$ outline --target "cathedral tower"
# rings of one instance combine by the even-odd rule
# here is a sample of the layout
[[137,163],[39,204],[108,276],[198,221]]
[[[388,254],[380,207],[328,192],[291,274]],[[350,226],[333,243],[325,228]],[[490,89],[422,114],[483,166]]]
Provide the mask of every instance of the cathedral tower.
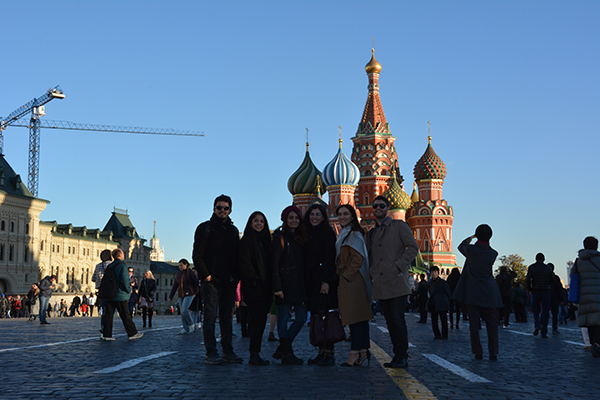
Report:
[[312,202],[319,198],[324,190],[322,190],[322,175],[311,160],[309,152],[309,144],[307,140],[306,147],[306,153],[303,161],[299,168],[291,175],[288,181],[288,189],[293,196],[293,202],[302,212],[304,214]]
[[375,58],[372,49],[372,57],[365,69],[369,80],[367,101],[356,134],[352,139],[354,145],[351,158],[360,170],[360,179],[356,193],[355,203],[360,211],[363,225],[369,227],[374,226],[374,219],[372,205],[374,198],[384,193],[394,182],[394,176],[399,187],[403,191],[402,186],[403,178],[398,172],[397,154],[394,147],[395,137],[392,136],[384,113],[379,94],[379,76],[382,68]]
[[452,240],[453,208],[442,197],[442,189],[446,172],[445,164],[435,152],[431,144],[431,135],[428,139],[428,146],[423,156],[419,159],[414,168],[414,175],[418,190],[418,196],[413,192],[413,205],[408,211],[406,220],[414,234],[424,261],[441,265],[441,275],[448,275],[451,268],[456,266],[456,257],[453,253]]

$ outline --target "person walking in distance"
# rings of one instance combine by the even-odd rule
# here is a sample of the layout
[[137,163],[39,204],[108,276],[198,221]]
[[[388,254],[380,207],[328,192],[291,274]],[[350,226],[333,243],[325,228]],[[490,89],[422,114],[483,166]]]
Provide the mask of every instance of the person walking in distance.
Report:
[[41,325],[47,325],[49,324],[46,319],[47,312],[46,311],[54,288],[54,284],[56,280],[56,275],[50,275],[52,276],[47,276],[41,280],[38,286],[39,288],[39,296],[40,306],[39,317]]
[[529,266],[526,278],[526,284],[532,296],[533,311],[535,327],[533,334],[536,336],[541,332],[541,338],[547,338],[548,327],[551,298],[551,292],[553,285],[553,273],[551,269],[548,265],[544,264],[545,258],[544,254],[538,253],[536,256],[536,263]]
[[387,216],[389,209],[389,200],[383,196],[377,196],[373,203],[373,212],[376,219],[376,225],[368,233],[367,244],[369,255],[370,274],[372,281],[372,298],[379,300],[382,311],[385,318],[393,346],[394,358],[389,362],[384,364],[385,367],[394,368],[406,368],[408,364],[408,333],[404,314],[407,296],[411,293],[409,281],[409,266],[418,253],[418,246],[410,228],[407,223],[401,220],[393,220]]
[[[206,352],[205,363],[213,365],[224,363],[240,363],[244,360],[235,354],[232,343],[232,318],[239,272],[238,260],[239,232],[229,217],[232,211],[232,199],[224,194],[215,198],[212,217],[198,226],[195,233],[193,252],[193,258],[194,266],[202,283],[201,290],[204,307],[204,316],[203,333]],[[223,358],[218,355],[215,333],[215,323],[217,316],[217,310],[219,314],[219,322],[221,330],[221,344],[223,351]]]
[[120,249],[116,249],[111,253],[114,260],[108,267],[113,269],[115,275],[117,287],[117,294],[112,298],[107,300],[106,309],[106,320],[101,339],[107,341],[115,341],[114,337],[112,337],[113,319],[115,310],[117,310],[127,333],[129,340],[135,340],[142,337],[144,333],[138,332],[132,320],[131,314],[128,307],[131,289],[130,281],[128,273],[128,268],[124,261],[124,252]]

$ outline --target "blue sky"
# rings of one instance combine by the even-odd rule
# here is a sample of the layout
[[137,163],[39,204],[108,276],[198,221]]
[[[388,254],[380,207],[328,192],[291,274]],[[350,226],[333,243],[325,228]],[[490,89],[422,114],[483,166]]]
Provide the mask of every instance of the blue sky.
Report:
[[[454,248],[482,222],[493,227],[492,245],[502,255],[518,253],[530,264],[541,250],[566,279],[565,263],[575,258],[585,235],[600,236],[597,185],[600,112],[600,30],[600,3],[593,1],[171,1],[18,1],[0,1],[3,13],[0,113],[3,117],[56,84],[61,86],[67,98],[46,104],[46,118],[84,123],[171,128],[206,132],[204,139],[53,130],[42,130],[39,196],[51,201],[40,219],[103,229],[114,207],[127,209],[140,234],[150,240],[154,221],[167,258],[190,257],[195,226],[210,217],[214,197],[225,192],[233,197],[233,220],[242,230],[251,211],[264,210],[273,229],[279,225],[279,212],[292,201],[286,182],[305,157],[305,128],[309,127],[311,157],[320,170],[337,154],[338,124],[343,127],[344,148],[348,155],[367,96],[367,77],[363,67],[369,60],[374,37],[376,56],[383,68],[380,79],[382,103],[394,137],[407,192],[412,191],[412,169],[427,146],[427,121],[431,121],[434,148],[448,168],[443,197],[454,207]],[[4,152],[7,160],[26,182],[28,130],[14,127],[4,131]]]

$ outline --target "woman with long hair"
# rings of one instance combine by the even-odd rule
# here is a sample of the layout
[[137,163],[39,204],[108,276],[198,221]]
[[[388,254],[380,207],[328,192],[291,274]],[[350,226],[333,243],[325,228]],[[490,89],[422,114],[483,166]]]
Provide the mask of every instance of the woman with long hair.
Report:
[[358,220],[355,208],[351,205],[345,204],[338,207],[336,211],[341,228],[336,243],[337,265],[337,273],[339,277],[339,307],[342,324],[350,327],[352,340],[350,354],[345,362],[340,365],[349,367],[362,364],[366,359],[370,364],[370,352],[369,321],[373,318],[370,306],[371,290],[371,282],[369,274],[368,254],[364,238],[364,231]]
[[154,298],[157,287],[156,282],[151,271],[150,270],[146,270],[139,289],[140,299],[140,306],[142,310],[142,315],[143,327],[146,327],[146,316],[148,316],[148,327],[152,328],[152,323],[153,309],[155,305]]
[[[456,314],[456,328],[459,329],[459,323],[461,311],[461,304],[454,300],[451,300],[450,303],[449,316],[450,324],[450,328],[453,329],[453,314]],[[451,293],[453,294],[456,287],[460,278],[460,271],[458,267],[454,267],[446,280],[450,288]]]
[[[303,249],[306,239],[305,229],[302,223],[302,213],[297,207],[292,205],[285,208],[281,214],[282,226],[274,232],[272,246],[273,252],[272,271],[272,283],[279,315],[278,324],[278,330],[280,345],[272,356],[276,359],[281,359],[283,364],[300,364],[304,362],[293,354],[292,343],[307,319],[305,276]],[[295,312],[295,321],[288,327],[292,307]]]
[[[337,287],[338,280],[335,263],[336,252],[335,248],[336,236],[330,225],[326,210],[321,204],[312,204],[305,213],[304,222],[308,237],[304,250],[306,274],[306,286],[308,301],[308,308],[311,314],[319,314],[320,312],[338,308]],[[316,364],[320,366],[331,366],[335,364],[333,344],[325,347],[319,347],[317,356],[308,360],[308,364]]]
[[182,322],[182,329],[178,334],[185,334],[192,333],[195,328],[189,309],[191,303],[194,297],[199,290],[199,279],[196,270],[191,269],[189,263],[186,259],[181,259],[178,264],[180,270],[176,276],[175,281],[169,296],[169,302],[171,302],[176,291],[179,297],[179,308],[181,312]]
[[246,225],[243,236],[240,242],[240,264],[241,286],[244,301],[247,305],[247,309],[249,316],[250,353],[249,364],[262,366],[271,364],[260,357],[262,338],[272,301],[272,291],[270,283],[269,270],[271,263],[271,236],[267,219],[261,211],[255,211],[250,216]]

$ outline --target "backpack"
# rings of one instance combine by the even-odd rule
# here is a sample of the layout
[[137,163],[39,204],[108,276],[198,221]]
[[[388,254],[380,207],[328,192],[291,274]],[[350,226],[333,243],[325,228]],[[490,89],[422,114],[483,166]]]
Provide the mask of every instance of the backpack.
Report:
[[110,300],[116,296],[118,292],[118,287],[114,270],[117,265],[107,267],[101,280],[101,281],[97,296],[101,299]]

